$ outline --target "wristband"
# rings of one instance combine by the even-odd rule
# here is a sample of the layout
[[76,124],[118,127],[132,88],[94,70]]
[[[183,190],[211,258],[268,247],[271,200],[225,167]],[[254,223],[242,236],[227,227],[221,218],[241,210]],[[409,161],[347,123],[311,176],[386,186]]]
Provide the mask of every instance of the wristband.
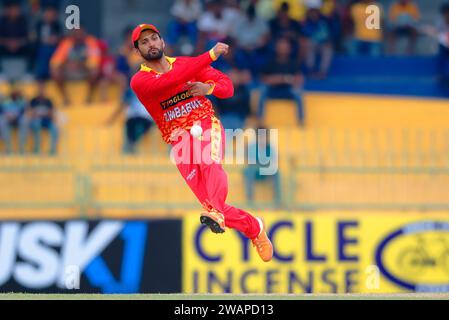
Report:
[[215,88],[215,82],[211,80],[207,80],[209,81],[204,82],[211,85],[211,87],[207,93],[205,94],[207,95],[211,95],[213,92]]
[[214,61],[218,60],[218,58],[215,54],[214,50],[212,48],[209,52],[211,59]]

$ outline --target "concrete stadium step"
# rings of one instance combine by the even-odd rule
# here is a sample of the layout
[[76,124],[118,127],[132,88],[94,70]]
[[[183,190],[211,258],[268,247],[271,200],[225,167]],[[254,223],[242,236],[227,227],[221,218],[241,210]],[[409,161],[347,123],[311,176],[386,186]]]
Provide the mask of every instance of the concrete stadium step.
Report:
[[443,89],[437,82],[435,77],[423,77],[414,79],[398,77],[348,77],[344,78],[331,77],[319,81],[310,79],[306,81],[305,88],[308,92],[326,92],[343,93],[366,94],[389,95],[396,96],[419,97],[423,98],[427,97],[436,98],[449,98],[449,92]]
[[334,167],[353,168],[363,168],[392,167],[396,168],[423,167],[446,168],[449,164],[449,129],[403,129],[399,128],[381,129],[342,128],[338,129],[315,129],[307,128],[303,130],[296,130],[279,129],[279,154],[283,155],[284,160],[288,159],[293,162],[295,166],[306,167],[317,167],[330,168]]
[[289,100],[277,100],[269,100],[266,102],[264,124],[269,128],[292,127],[298,127],[297,112],[297,106],[293,101]]
[[366,174],[335,173],[319,173],[303,172],[293,175],[297,185],[293,196],[296,202],[305,206],[314,204],[325,203],[332,205],[334,207],[344,206],[350,204],[354,206],[365,204],[371,204],[372,208],[382,208],[382,206],[394,204],[408,206],[424,204],[442,205],[446,203],[447,199],[445,190],[449,184],[449,175],[411,174],[365,173]]
[[[306,118],[306,127],[317,128],[421,128],[445,128],[449,127],[449,100],[437,99],[420,99],[408,97],[394,97],[375,95],[358,95],[338,94],[326,92],[320,93],[305,93],[303,98]],[[295,103],[289,100],[272,99],[268,101],[266,107],[266,113],[264,121],[269,128],[280,128],[297,127],[297,116]],[[435,117],[436,113],[440,116]]]
[[[117,107],[118,102],[116,103],[94,103],[87,105],[80,105],[71,107],[63,108],[59,108],[58,114],[59,112],[60,121],[64,126],[66,128],[91,127],[102,128],[107,128],[107,122],[110,117]],[[117,119],[116,123],[112,125],[114,126],[120,125],[123,121],[123,113],[121,119]]]
[[[449,101],[442,99],[424,99],[407,97],[376,95],[337,94],[326,92],[307,92],[303,98],[305,107],[306,127],[314,129],[321,128],[337,129],[342,128],[363,128],[367,129],[375,128],[449,128]],[[266,110],[267,114],[266,120],[272,128],[280,128],[293,124],[296,119],[296,107],[291,101],[279,100],[270,100]]]
[[[69,81],[67,84],[67,91],[72,104],[66,108],[62,104],[62,98],[54,82],[50,81],[46,87],[46,94],[54,103],[56,108],[67,109],[86,106],[86,100],[88,89],[88,84],[84,81]],[[119,89],[117,85],[112,84],[106,92],[106,97],[107,101],[101,101],[99,92],[97,91],[94,96],[93,105],[100,104],[118,104],[121,98]],[[15,88],[21,90],[25,98],[30,99],[36,95],[37,89],[37,84],[33,82],[22,82],[15,84]],[[7,95],[10,91],[10,85],[5,82],[0,82],[0,93]]]

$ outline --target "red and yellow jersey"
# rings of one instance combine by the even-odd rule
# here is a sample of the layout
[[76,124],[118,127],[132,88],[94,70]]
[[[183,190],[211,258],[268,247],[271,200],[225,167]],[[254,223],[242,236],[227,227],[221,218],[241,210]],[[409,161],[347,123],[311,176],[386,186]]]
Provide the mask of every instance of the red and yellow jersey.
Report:
[[228,76],[213,68],[209,65],[215,60],[213,53],[208,52],[196,57],[176,57],[178,58],[165,57],[170,64],[170,71],[163,74],[157,72],[144,65],[141,66],[141,70],[133,76],[131,83],[131,87],[154,120],[159,128],[165,142],[170,143],[172,135],[182,129],[188,129],[197,121],[214,116],[214,110],[211,101],[203,96],[194,97],[190,94],[186,85],[187,82],[195,82],[212,83],[213,89],[209,93],[219,98],[228,98],[232,96],[234,90],[232,82]]

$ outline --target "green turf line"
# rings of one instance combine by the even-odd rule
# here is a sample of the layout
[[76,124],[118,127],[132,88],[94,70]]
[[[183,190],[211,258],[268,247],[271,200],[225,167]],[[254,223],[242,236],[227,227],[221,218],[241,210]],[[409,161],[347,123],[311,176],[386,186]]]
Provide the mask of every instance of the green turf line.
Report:
[[257,295],[251,294],[247,295],[235,294],[218,295],[214,294],[122,294],[109,295],[103,294],[37,294],[8,293],[4,294],[0,294],[0,300],[419,300],[440,299],[449,300],[449,294],[423,294],[419,293],[405,294],[304,294],[300,295],[288,294],[273,294]]

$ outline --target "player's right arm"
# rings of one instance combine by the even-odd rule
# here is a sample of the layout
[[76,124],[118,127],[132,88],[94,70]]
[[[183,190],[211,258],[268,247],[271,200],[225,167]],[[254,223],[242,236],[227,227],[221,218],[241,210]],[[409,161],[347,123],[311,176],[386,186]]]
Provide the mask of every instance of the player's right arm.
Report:
[[197,73],[218,59],[222,54],[226,54],[229,49],[228,45],[221,43],[217,43],[210,51],[196,57],[190,59],[189,62],[181,65],[168,72],[157,77],[150,73],[140,73],[131,80],[131,87],[137,94],[146,96],[157,94],[175,85],[182,84],[193,78]]

